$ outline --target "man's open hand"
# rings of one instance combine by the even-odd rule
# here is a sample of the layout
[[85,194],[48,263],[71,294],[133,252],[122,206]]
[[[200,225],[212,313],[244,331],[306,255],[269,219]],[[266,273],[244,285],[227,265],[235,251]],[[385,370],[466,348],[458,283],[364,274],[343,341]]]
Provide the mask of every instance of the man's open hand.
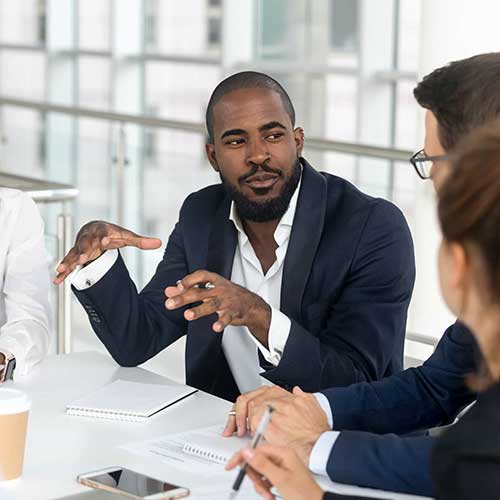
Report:
[[159,248],[162,243],[160,239],[140,236],[131,231],[116,225],[103,221],[93,221],[84,225],[78,233],[74,245],[68,253],[63,259],[56,269],[57,273],[54,283],[58,285],[63,282],[72,271],[79,265],[83,265],[97,259],[105,250],[122,248],[127,246],[131,246],[146,250]]

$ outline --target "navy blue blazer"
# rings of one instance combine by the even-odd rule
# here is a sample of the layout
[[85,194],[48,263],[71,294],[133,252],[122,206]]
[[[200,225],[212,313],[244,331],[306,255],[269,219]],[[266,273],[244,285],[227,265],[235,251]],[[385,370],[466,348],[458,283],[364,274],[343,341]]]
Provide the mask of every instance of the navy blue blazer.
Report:
[[403,436],[409,433],[451,423],[459,412],[474,400],[476,395],[468,389],[465,383],[465,376],[477,370],[480,358],[478,347],[473,336],[465,326],[457,322],[446,330],[435,351],[422,366],[408,369],[378,382],[357,384],[344,388],[338,388],[322,391],[328,399],[332,409],[334,430],[342,430],[330,455],[327,468],[329,476],[335,481],[386,490],[431,496],[433,492],[433,483],[431,477],[431,457],[435,439],[426,435],[414,436]]
[[[298,385],[310,392],[326,387],[347,385],[355,382],[376,380],[401,370],[407,310],[413,288],[415,272],[412,239],[406,222],[400,211],[390,202],[368,196],[343,179],[316,171],[303,159],[303,176],[283,271],[280,310],[291,319],[291,329],[279,366],[271,367],[261,358],[266,378],[283,387]],[[124,366],[134,366],[142,363],[187,333],[186,356],[186,384],[229,400],[235,400],[239,392],[221,347],[221,335],[212,331],[215,315],[190,322],[184,321],[183,310],[169,311],[164,308],[164,289],[195,270],[206,269],[230,279],[237,240],[237,230],[229,217],[231,201],[220,183],[189,195],[182,206],[179,219],[169,239],[164,256],[150,282],[139,294],[120,256],[107,274],[91,287],[74,293],[87,311],[93,329],[117,362]]]

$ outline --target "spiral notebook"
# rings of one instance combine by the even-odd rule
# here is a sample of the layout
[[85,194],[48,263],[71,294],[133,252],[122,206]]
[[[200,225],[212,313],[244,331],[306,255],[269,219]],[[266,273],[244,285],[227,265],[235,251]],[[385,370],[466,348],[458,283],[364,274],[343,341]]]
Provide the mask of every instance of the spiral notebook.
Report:
[[184,434],[184,442],[182,452],[187,454],[196,456],[203,459],[220,464],[224,466],[235,453],[245,447],[249,446],[251,441],[248,436],[241,438],[234,436],[230,438],[222,437],[222,429],[219,425],[193,431]]
[[69,415],[103,419],[136,422],[144,422],[154,415],[198,391],[188,386],[177,384],[147,384],[120,380],[116,380],[93,393],[83,397],[67,405],[65,412]]

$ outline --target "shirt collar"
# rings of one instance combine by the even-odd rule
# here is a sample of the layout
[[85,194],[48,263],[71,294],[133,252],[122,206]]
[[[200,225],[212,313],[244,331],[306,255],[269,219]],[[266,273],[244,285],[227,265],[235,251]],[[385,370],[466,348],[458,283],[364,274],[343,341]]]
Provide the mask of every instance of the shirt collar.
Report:
[[[279,229],[285,226],[290,228],[292,227],[298,201],[298,196],[300,191],[302,179],[302,174],[303,170],[301,165],[301,173],[300,177],[299,182],[291,199],[287,210],[281,219],[276,229],[275,234],[276,235]],[[240,218],[237,212],[236,207],[234,201],[232,201],[231,206],[229,218],[234,223],[236,228],[241,236],[243,236],[244,242],[248,238],[245,232]]]

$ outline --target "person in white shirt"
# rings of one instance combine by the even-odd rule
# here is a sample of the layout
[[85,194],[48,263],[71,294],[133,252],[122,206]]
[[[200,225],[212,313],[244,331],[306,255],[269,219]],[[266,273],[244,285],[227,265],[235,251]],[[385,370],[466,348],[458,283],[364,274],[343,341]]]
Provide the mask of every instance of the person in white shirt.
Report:
[[16,190],[0,187],[0,317],[0,364],[2,365],[0,379],[2,383],[6,378],[15,377],[27,374],[47,353],[50,341],[50,321],[49,288],[50,284],[46,251],[44,243],[44,229],[43,222],[35,204],[26,194]]
[[186,334],[186,383],[233,402],[240,394],[269,382],[285,387],[300,383],[307,391],[330,385],[346,385],[359,380],[373,380],[401,370],[407,309],[414,282],[414,262],[411,235],[402,213],[388,201],[370,197],[339,177],[318,172],[302,157],[304,130],[295,126],[295,114],[289,96],[277,81],[266,75],[250,71],[234,74],[217,85],[208,104],[206,116],[208,139],[206,146],[207,159],[222,181],[187,196],[156,273],[139,294],[117,249],[123,247],[158,248],[161,240],[143,237],[103,220],[86,224],[78,233],[74,246],[58,267],[55,283],[60,284],[80,265],[70,279],[76,296],[88,313],[92,327],[117,362],[125,366],[139,365]]

